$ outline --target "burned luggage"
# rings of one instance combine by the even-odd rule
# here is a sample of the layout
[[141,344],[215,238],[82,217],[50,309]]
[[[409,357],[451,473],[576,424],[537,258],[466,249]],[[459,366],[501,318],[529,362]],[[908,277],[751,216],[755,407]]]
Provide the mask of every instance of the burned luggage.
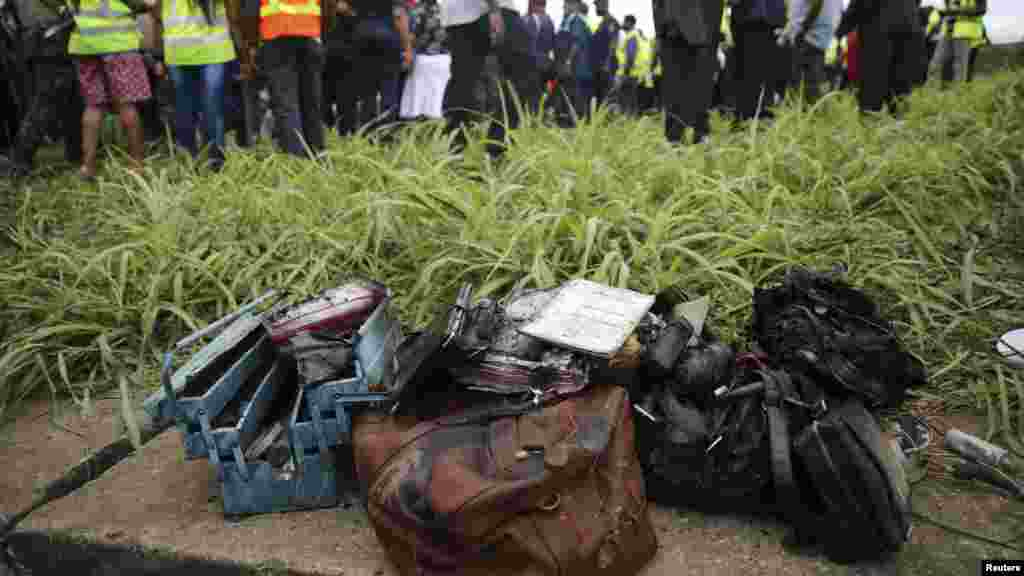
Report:
[[902,402],[907,388],[921,385],[927,380],[923,363],[903,349],[890,323],[882,318],[875,303],[864,293],[851,287],[834,275],[793,268],[786,271],[781,285],[767,289],[757,288],[754,293],[753,336],[773,362],[792,372],[804,372],[834,395],[850,395],[860,398],[870,407],[896,407]]
[[368,514],[377,536],[402,574],[635,574],[656,554],[658,540],[648,517],[642,473],[635,454],[632,413],[626,390],[597,382],[590,387],[567,398],[546,403],[496,401],[493,395],[482,405],[471,406],[435,420],[420,422],[414,418],[365,413],[357,418],[354,446],[359,479],[365,490]]
[[806,535],[820,543],[830,558],[842,562],[882,558],[900,550],[910,535],[909,487],[903,470],[890,444],[883,439],[878,423],[858,400],[852,399],[835,408],[822,418],[811,423],[794,440],[794,450],[808,476],[805,500],[822,512],[802,527]]

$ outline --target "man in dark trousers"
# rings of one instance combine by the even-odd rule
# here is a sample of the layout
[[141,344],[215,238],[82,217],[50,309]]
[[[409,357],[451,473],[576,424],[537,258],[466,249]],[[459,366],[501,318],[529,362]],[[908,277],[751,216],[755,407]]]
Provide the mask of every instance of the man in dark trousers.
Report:
[[915,81],[919,77],[920,63],[924,57],[925,45],[924,31],[919,20],[917,0],[852,0],[841,20],[835,36],[840,38],[857,29],[860,43],[861,83],[858,99],[861,112],[877,112],[887,105],[892,105],[896,99],[909,94]]
[[786,0],[729,0],[736,54],[736,76],[738,80],[736,102],[739,119],[747,120],[764,113],[764,109],[772,104],[777,93],[783,87],[788,76],[790,62],[776,43],[775,30],[783,28],[786,23]]
[[592,35],[590,60],[593,73],[594,95],[599,106],[606,103],[611,92],[619,63],[616,58],[616,50],[620,27],[619,23],[609,12],[608,0],[595,0],[594,5],[596,16],[591,27]]
[[666,115],[666,137],[671,143],[683,142],[686,128],[693,128],[695,142],[701,142],[709,131],[708,111],[711,105],[714,76],[717,65],[717,47],[720,40],[720,26],[723,8],[723,0],[653,0],[654,23],[657,33],[663,70],[662,97]]
[[530,37],[530,52],[538,78],[536,85],[536,93],[529,98],[529,102],[534,111],[538,109],[547,82],[555,78],[553,56],[555,37],[555,28],[552,20],[546,12],[546,0],[530,0],[528,13],[523,17],[525,25]]
[[[445,91],[443,107],[449,133],[454,132],[452,151],[458,153],[464,149],[466,142],[464,127],[481,112],[482,104],[477,96],[476,84],[484,72],[487,56],[495,52],[502,81],[500,93],[503,98],[502,110],[508,113],[507,124],[510,129],[518,128],[519,116],[511,91],[521,96],[536,93],[535,83],[538,77],[530,53],[530,38],[522,19],[516,11],[513,0],[447,0],[441,3],[441,19],[446,31],[451,59],[451,77]],[[492,159],[501,156],[505,149],[505,118],[496,118],[489,125],[487,150]]]

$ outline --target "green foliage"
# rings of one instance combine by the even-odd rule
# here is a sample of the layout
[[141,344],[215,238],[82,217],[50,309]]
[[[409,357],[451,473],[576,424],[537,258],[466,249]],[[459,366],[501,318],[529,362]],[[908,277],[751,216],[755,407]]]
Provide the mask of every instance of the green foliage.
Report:
[[829,94],[810,111],[788,103],[771,123],[753,123],[736,130],[716,116],[710,144],[678,148],[664,142],[658,117],[628,120],[598,112],[592,123],[570,131],[531,123],[518,133],[503,165],[491,165],[479,137],[457,161],[435,123],[411,127],[389,148],[362,138],[332,141],[323,159],[314,163],[273,153],[268,147],[231,153],[222,173],[204,172],[182,157],[154,157],[140,176],[108,164],[99,184],[81,184],[70,176],[32,180],[20,189],[0,276],[0,324],[6,332],[0,353],[0,409],[50,385],[80,400],[125,381],[153,385],[158,355],[176,339],[220,317],[272,286],[308,293],[330,286],[349,273],[375,277],[392,287],[405,324],[422,325],[453,298],[460,282],[474,281],[480,295],[500,293],[517,282],[546,287],[576,276],[653,293],[672,285],[713,298],[713,326],[726,338],[745,338],[752,290],[792,263],[826,268],[839,260],[849,264],[852,282],[869,290],[897,322],[903,338],[931,369],[932,393],[958,405],[991,403],[995,417],[1020,415],[1019,376],[995,373],[994,338],[1020,323],[1024,282],[1021,235],[1024,157],[1024,74],[1003,73],[952,91],[923,90],[913,96],[905,118],[859,117],[850,94]]

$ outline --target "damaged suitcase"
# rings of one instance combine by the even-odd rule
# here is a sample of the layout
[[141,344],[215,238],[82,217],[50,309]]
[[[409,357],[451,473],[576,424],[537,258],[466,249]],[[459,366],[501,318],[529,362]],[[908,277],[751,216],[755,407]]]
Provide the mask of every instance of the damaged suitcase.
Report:
[[626,575],[637,572],[657,553],[657,538],[649,519],[643,477],[635,452],[632,414],[626,390],[598,382],[584,391],[550,403],[494,401],[473,405],[433,420],[420,421],[413,417],[366,413],[357,416],[354,444],[356,467],[365,496],[368,515],[379,539],[402,575],[478,574],[588,574]]

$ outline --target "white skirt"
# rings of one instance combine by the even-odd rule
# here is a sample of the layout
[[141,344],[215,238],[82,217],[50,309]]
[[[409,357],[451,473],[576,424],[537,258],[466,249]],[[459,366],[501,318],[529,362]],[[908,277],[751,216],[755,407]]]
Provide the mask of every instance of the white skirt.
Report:
[[442,106],[445,89],[450,78],[451,57],[447,54],[434,55],[416,54],[414,60],[411,71],[407,77],[400,105],[400,117],[405,118],[416,118],[420,117],[437,118],[442,118]]

